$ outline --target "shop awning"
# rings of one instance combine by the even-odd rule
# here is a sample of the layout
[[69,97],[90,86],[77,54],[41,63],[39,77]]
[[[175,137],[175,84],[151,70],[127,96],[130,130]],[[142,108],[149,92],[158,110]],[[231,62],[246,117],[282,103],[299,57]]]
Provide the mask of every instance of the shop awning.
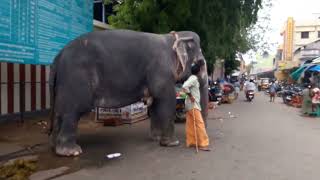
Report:
[[311,64],[307,64],[309,65],[302,66],[297,69],[297,70],[290,74],[290,76],[293,80],[297,81],[304,73],[306,71],[315,71],[320,72],[320,67],[319,65]]
[[293,80],[297,81],[301,76],[302,74],[305,70],[307,66],[303,66],[297,69],[297,70],[290,74],[290,76]]

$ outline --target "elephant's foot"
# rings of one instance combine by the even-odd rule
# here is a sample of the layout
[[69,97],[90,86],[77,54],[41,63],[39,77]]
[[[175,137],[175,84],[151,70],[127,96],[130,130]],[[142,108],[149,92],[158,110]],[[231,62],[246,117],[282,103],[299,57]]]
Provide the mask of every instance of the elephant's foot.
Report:
[[49,144],[52,149],[54,149],[56,145],[56,138],[57,136],[56,135],[52,133],[49,137]]
[[65,144],[63,145],[56,145],[55,150],[56,154],[62,156],[77,156],[81,154],[82,152],[82,150],[80,146],[76,144]]
[[161,136],[152,136],[150,137],[152,141],[154,141],[159,142],[161,138]]
[[180,145],[180,143],[178,139],[176,138],[163,138],[160,140],[160,144],[161,146],[172,147]]
[[161,139],[161,132],[159,130],[154,129],[152,130],[151,131],[150,137],[153,142],[154,141],[159,142]]

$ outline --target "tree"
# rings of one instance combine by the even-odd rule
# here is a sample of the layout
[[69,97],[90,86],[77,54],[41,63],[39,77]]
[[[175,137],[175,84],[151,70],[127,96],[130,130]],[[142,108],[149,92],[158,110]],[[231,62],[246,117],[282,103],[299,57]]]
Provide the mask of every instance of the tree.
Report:
[[182,30],[190,30],[198,33],[201,38],[201,45],[208,63],[209,71],[212,71],[213,64],[217,58],[225,59],[227,68],[232,70],[237,67],[235,62],[236,53],[240,52],[244,53],[253,47],[252,40],[253,37],[249,36],[249,30],[257,21],[257,15],[262,6],[262,0],[173,0],[125,0],[113,8],[117,14],[108,18],[111,25],[117,28],[123,28],[141,31],[157,33],[167,33],[173,30],[177,31]]

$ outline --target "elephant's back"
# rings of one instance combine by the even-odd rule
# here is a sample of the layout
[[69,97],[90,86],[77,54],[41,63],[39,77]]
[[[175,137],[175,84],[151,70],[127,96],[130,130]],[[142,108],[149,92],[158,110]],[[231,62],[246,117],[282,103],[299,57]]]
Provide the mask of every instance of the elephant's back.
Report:
[[129,53],[131,49],[139,52],[139,48],[144,50],[144,54],[147,52],[153,52],[155,47],[156,48],[157,48],[162,45],[165,41],[164,35],[160,35],[151,33],[140,32],[128,30],[106,30],[104,31],[100,31],[92,32],[92,34],[88,34],[88,39],[92,40],[94,44],[96,42],[98,46],[107,48],[111,48],[115,50],[120,49],[118,50],[125,48]]
[[161,66],[168,66],[166,61],[162,59],[168,59],[165,57],[171,55],[166,51],[172,51],[171,46],[165,45],[165,36],[156,34],[139,32],[127,30],[107,30],[103,31],[100,31],[89,33],[79,37],[67,45],[62,51],[61,56],[58,60],[59,69],[64,69],[63,72],[68,72],[68,69],[82,69],[85,71],[93,70],[104,77],[117,75],[129,79],[135,79],[139,81],[143,79],[136,77],[132,75],[143,73],[146,74],[148,70],[153,71],[159,71]]

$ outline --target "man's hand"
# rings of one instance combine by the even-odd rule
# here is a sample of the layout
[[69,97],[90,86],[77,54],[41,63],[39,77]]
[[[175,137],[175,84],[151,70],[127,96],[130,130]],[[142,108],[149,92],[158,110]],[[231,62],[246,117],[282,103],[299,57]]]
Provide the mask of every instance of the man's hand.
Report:
[[190,99],[193,104],[195,102],[195,98],[193,96],[189,96]]

